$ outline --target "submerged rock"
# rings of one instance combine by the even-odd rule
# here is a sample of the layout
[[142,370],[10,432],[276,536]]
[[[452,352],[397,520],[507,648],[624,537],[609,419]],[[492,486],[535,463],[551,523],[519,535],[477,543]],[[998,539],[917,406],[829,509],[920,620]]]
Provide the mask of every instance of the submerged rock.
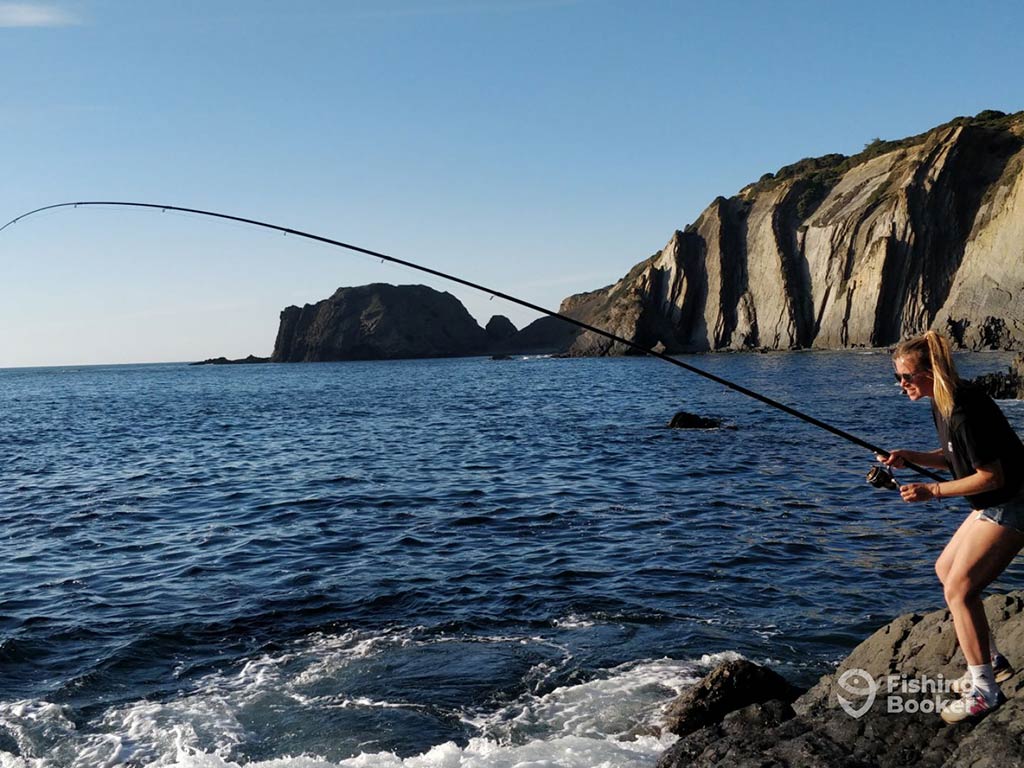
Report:
[[673,416],[668,426],[674,429],[710,429],[722,427],[723,423],[722,419],[704,417],[683,411],[679,411]]
[[[894,619],[857,646],[838,668],[792,702],[770,685],[763,690],[767,700],[742,706],[742,695],[730,697],[723,664],[669,707],[665,727],[685,735],[662,755],[657,768],[787,766],[844,766],[848,768],[886,768],[911,765],[921,768],[957,768],[961,766],[1024,766],[1024,674],[1018,673],[1001,686],[1009,701],[976,724],[946,725],[937,714],[942,702],[956,697],[948,689],[949,682],[962,674],[966,664],[957,644],[949,612],[943,609],[926,614],[909,613]],[[1019,666],[1024,664],[1024,590],[1005,595],[994,595],[985,600],[985,609],[1001,652]],[[677,708],[689,713],[702,686],[706,696],[724,704],[706,706],[684,721],[696,729],[680,728],[674,717]],[[743,673],[756,681],[760,674],[749,670]]]

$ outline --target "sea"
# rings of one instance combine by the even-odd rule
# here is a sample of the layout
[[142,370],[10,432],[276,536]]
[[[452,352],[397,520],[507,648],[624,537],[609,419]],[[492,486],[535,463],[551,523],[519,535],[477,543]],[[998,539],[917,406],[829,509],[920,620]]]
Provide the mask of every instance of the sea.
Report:
[[[864,482],[872,452],[700,377],[650,358],[570,359],[535,357],[225,366],[147,365],[0,370],[0,765],[4,768],[147,766],[282,768],[650,768],[675,738],[660,729],[664,707],[722,660],[741,657],[770,666],[797,684],[812,685],[869,634],[902,612],[942,606],[933,560],[968,510],[964,502],[909,504]],[[693,355],[685,361],[806,412],[882,447],[937,448],[929,406],[901,396],[884,351]],[[726,429],[673,430],[665,426],[677,410],[725,419]],[[1006,353],[976,353],[957,358],[964,375],[1005,369]],[[1024,569],[1017,563],[992,588],[1003,591],[1024,586]],[[1003,402],[1012,424],[1024,430],[1024,404]]]

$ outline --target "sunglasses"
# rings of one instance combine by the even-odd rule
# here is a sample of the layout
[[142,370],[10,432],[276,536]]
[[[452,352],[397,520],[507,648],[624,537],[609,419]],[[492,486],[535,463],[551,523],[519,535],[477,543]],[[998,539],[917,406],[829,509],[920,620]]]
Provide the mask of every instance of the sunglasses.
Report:
[[894,372],[895,379],[898,384],[907,383],[911,383],[917,376],[929,372],[927,371],[918,371],[911,373],[902,373]]

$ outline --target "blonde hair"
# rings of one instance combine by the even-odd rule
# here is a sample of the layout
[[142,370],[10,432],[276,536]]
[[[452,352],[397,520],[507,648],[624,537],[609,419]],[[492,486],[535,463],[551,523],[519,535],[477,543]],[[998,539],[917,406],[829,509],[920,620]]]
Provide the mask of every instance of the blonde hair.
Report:
[[934,401],[941,415],[948,421],[953,411],[955,392],[962,382],[955,366],[950,345],[946,337],[932,329],[921,335],[901,342],[895,349],[892,356],[893,361],[901,357],[913,360],[917,368],[932,372],[934,383]]

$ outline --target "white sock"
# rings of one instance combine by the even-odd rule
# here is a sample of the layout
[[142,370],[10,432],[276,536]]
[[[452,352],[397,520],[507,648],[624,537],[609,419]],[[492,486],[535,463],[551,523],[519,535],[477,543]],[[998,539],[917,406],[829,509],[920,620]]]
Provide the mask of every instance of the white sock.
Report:
[[972,687],[980,691],[985,698],[990,703],[994,703],[997,698],[999,688],[995,681],[992,665],[990,663],[979,665],[969,665],[968,669],[972,677]]

